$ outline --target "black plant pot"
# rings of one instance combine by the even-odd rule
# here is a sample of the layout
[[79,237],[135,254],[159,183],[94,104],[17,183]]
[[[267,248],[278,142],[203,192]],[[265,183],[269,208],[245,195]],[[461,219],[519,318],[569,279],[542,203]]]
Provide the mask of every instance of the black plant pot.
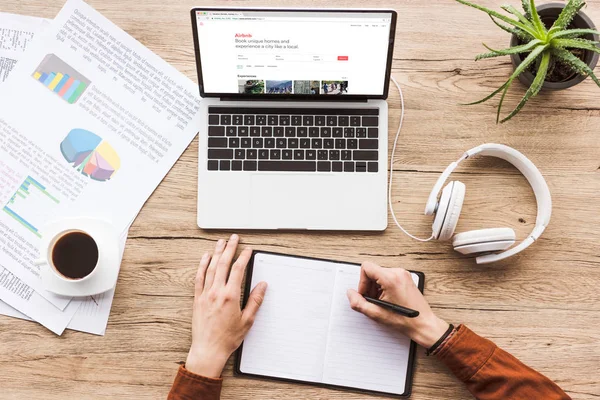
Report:
[[[564,3],[548,3],[536,7],[542,21],[549,27],[556,20],[564,7]],[[561,82],[551,82],[545,81],[543,85],[543,89],[558,90],[566,89],[581,83],[587,77],[576,73],[570,78]],[[569,28],[584,29],[596,29],[595,25],[587,15],[580,11],[575,17]],[[585,51],[584,60],[592,70],[596,67],[599,59],[599,54],[591,51]],[[518,76],[521,83],[528,87],[531,85],[534,79],[534,75],[530,71],[525,71]],[[523,60],[519,54],[513,54],[511,57],[513,65],[516,68]],[[520,44],[520,39],[513,35],[510,43],[511,47]],[[596,41],[600,40],[598,36],[589,34],[585,38]]]

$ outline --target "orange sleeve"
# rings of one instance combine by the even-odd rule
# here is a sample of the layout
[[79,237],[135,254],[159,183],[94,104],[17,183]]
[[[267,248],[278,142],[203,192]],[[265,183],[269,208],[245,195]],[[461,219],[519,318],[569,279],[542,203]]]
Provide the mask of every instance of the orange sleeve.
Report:
[[460,325],[454,335],[436,352],[436,357],[449,368],[458,379],[465,383],[469,391],[479,400],[492,400],[500,399],[523,400],[537,399],[552,400],[565,400],[571,398],[553,382],[541,374],[525,365],[512,355],[499,348],[492,342],[479,336],[464,325]]
[[219,400],[222,386],[222,378],[217,379],[200,376],[186,370],[184,366],[180,366],[176,377],[170,392],[166,400],[196,400],[200,399],[205,400]]

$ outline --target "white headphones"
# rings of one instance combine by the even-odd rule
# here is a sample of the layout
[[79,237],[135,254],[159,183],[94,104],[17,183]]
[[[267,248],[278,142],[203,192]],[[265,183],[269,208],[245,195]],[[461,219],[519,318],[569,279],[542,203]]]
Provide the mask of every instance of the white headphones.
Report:
[[[394,213],[392,200],[393,164],[395,151],[404,117],[404,101],[402,91],[396,80],[390,77],[400,92],[401,110],[400,121],[392,149],[388,194],[388,202],[392,217],[397,226],[406,234],[412,238],[420,241],[439,240],[449,240],[454,233],[461,211],[465,195],[466,186],[461,181],[452,181],[442,188],[449,176],[464,159],[477,155],[496,157],[505,160],[513,165],[525,176],[533,190],[537,204],[537,214],[535,227],[526,239],[514,247],[510,248],[515,242],[516,236],[514,230],[510,228],[492,228],[476,230],[456,234],[453,239],[453,249],[463,254],[481,254],[475,259],[478,264],[486,264],[502,260],[523,251],[539,238],[549,223],[552,209],[551,195],[547,184],[539,170],[528,158],[518,151],[505,145],[489,143],[478,146],[465,152],[462,157],[448,166],[437,180],[429,196],[425,209],[425,215],[435,215],[432,227],[432,235],[427,239],[421,239],[410,234],[400,225]],[[441,195],[438,202],[437,197],[441,190]]]
[[[488,143],[476,147],[465,152],[461,158],[447,167],[438,179],[430,194],[425,207],[425,215],[435,215],[432,227],[432,238],[438,240],[447,240],[451,239],[457,225],[465,196],[465,185],[459,181],[451,181],[441,190],[443,185],[451,174],[463,160],[478,155],[495,157],[505,160],[513,165],[525,176],[532,188],[537,202],[537,214],[535,227],[529,236],[518,245],[508,250],[515,242],[515,231],[510,228],[492,228],[469,231],[456,234],[453,239],[453,249],[463,254],[477,254],[501,251],[500,253],[481,255],[476,258],[477,264],[485,264],[501,260],[516,254],[528,247],[541,236],[550,220],[552,207],[550,191],[542,175],[535,165],[521,153],[510,147],[499,144]],[[441,189],[440,201],[436,199]]]

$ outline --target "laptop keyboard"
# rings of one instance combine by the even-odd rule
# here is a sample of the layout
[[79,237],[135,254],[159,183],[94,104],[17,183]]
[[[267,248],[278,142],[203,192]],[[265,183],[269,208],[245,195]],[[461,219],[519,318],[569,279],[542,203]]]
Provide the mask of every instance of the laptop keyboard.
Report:
[[306,172],[358,172],[373,173],[378,172],[379,126],[379,109],[262,108],[249,108],[209,107],[208,146],[208,171],[283,171]]

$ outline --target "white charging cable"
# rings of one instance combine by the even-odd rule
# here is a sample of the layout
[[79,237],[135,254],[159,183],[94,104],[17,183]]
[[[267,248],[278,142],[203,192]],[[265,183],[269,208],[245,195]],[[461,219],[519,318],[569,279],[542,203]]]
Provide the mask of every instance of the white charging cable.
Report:
[[400,230],[408,236],[414,239],[422,242],[426,242],[431,240],[434,238],[433,233],[429,238],[425,239],[416,237],[407,232],[400,224],[397,219],[393,210],[392,197],[393,169],[393,165],[395,152],[401,129],[403,124],[404,116],[404,103],[403,94],[400,86],[393,76],[391,76],[391,80],[396,86],[399,92],[401,108],[401,112],[400,119],[397,132],[394,141],[392,149],[390,164],[390,173],[389,180],[388,199],[389,207],[393,220]]

